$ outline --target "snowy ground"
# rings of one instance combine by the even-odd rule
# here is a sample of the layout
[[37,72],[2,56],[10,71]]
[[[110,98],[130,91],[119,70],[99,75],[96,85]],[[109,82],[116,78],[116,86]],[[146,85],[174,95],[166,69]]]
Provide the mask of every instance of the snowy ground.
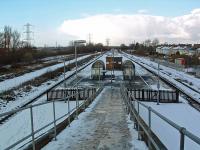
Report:
[[[190,132],[199,137],[200,137],[200,129],[199,131],[200,123],[200,113],[186,103],[182,102],[183,103],[171,104],[164,104],[156,105],[156,103],[143,102],[147,105],[151,107],[160,113],[180,126],[184,127],[185,128]],[[167,148],[171,150],[175,150],[179,149],[180,135],[179,131],[174,128],[159,118],[159,117],[152,113],[152,129],[154,132],[167,147]],[[188,150],[198,150],[200,149],[200,145],[197,144],[193,142],[189,139],[185,137],[185,149]],[[148,124],[148,111],[145,107],[141,106],[140,109],[140,114],[147,124]]]
[[[61,63],[51,66],[40,69],[23,75],[18,77],[6,80],[2,82],[0,82],[0,93],[13,88],[18,86],[24,83],[25,82],[26,82],[42,75],[48,72],[50,72],[62,67],[63,67],[63,63]],[[88,55],[80,57],[76,60],[80,60],[88,57],[91,55]],[[67,61],[66,60],[66,64],[70,62],[71,63],[75,62],[74,58],[73,60]]]

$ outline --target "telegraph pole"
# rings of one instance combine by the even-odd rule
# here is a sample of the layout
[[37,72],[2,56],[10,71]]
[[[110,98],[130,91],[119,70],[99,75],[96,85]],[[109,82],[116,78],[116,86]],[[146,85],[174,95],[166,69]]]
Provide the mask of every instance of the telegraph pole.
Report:
[[106,42],[107,47],[108,47],[110,43],[110,39],[108,38],[107,37]]
[[58,44],[56,40],[56,48],[58,48]]
[[31,41],[34,39],[31,38],[31,34],[33,34],[33,30],[32,32],[31,29],[32,25],[29,23],[28,23],[24,25],[25,27],[26,28],[24,33],[26,34],[26,37],[24,41],[26,41],[27,47],[30,47],[31,45]]
[[88,37],[89,39],[89,43],[87,44],[91,44],[91,36],[93,36],[89,33]]
[[160,76],[159,77],[160,73],[160,62],[158,62],[158,75],[157,88],[157,105],[159,105],[160,99],[160,91],[159,93],[160,87],[160,78],[159,80]]

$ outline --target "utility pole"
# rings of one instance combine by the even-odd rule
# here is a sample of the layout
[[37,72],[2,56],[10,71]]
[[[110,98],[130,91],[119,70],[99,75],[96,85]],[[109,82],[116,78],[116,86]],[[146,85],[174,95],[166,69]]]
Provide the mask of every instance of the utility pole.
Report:
[[114,77],[114,68],[115,64],[114,55],[114,49],[112,49],[112,56],[113,60],[112,58],[113,62],[112,73]]
[[66,91],[66,75],[65,75],[66,73],[66,69],[65,56],[63,57],[64,67],[64,87]]
[[89,39],[89,43],[88,43],[90,46],[91,42],[91,36],[93,36],[89,33],[88,37]]
[[133,52],[135,48],[135,39],[134,41],[134,47],[132,51],[132,56],[133,54]]
[[110,39],[108,38],[107,37],[106,42],[107,47],[108,47],[110,43]]
[[98,62],[99,72],[99,89],[100,87],[100,70],[101,72],[100,67],[100,62]]
[[74,41],[75,55],[75,59],[76,63],[75,61],[76,71],[76,119],[78,119],[78,112],[79,106],[79,102],[78,97],[79,99],[78,85],[78,77],[77,72],[78,74],[77,67],[78,67],[77,64],[77,46],[80,44],[86,43],[86,41],[84,40],[78,40]]
[[26,34],[26,38],[23,40],[26,41],[27,47],[31,47],[31,41],[34,39],[31,38],[31,34],[33,34],[33,30],[32,32],[31,29],[32,25],[29,23],[28,23],[24,25],[25,27],[26,28],[24,33]]
[[157,89],[158,89],[157,94],[157,105],[159,105],[160,97],[159,93],[160,95],[159,91],[160,87],[160,82],[159,78],[161,77],[159,77],[160,73],[159,75],[160,71],[160,62],[158,60],[158,76]]

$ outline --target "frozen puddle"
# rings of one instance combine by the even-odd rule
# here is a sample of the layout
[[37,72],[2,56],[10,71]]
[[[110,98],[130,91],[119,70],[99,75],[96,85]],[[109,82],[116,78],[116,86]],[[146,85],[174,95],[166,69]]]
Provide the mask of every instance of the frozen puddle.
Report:
[[61,133],[57,137],[57,141],[51,141],[46,147],[42,148],[47,150],[51,149],[56,150],[64,150],[69,149],[73,150],[88,149],[97,149],[116,150],[143,149],[147,149],[144,143],[140,141],[137,141],[135,137],[137,137],[137,132],[133,131],[132,126],[130,129],[130,122],[128,122],[127,116],[123,108],[122,98],[120,94],[120,88],[113,87],[113,88],[109,87],[105,87],[102,92],[84,113],[80,114],[79,119],[72,122],[71,126],[67,128]]

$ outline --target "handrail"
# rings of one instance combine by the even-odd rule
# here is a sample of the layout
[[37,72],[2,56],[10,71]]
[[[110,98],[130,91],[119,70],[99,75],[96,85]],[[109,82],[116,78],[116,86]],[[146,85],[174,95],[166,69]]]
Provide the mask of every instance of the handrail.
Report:
[[[153,108],[148,106],[143,103],[138,101],[139,100],[136,100],[138,103],[148,109],[151,108],[151,111],[155,114],[160,118],[166,122],[173,127],[180,131],[185,127],[182,127],[177,124],[161,114],[155,110]],[[194,141],[198,144],[200,144],[200,138],[196,136],[190,132],[185,129],[184,131],[183,131],[185,135],[188,135],[188,139],[189,138]]]
[[[153,138],[150,134],[148,129],[146,129],[142,123],[140,121],[138,114],[135,114],[135,113],[132,107],[129,108],[131,109],[130,110],[133,114],[134,115],[136,120],[137,120],[138,124],[140,124],[140,127],[142,127],[144,131],[147,135],[149,139],[152,143],[156,149],[156,150],[160,150],[159,146],[158,146]],[[130,103],[129,100],[127,102],[129,106],[132,106],[131,105]],[[127,96],[126,95],[126,99],[129,99]],[[127,91],[125,91],[121,94],[123,94]],[[139,128],[139,125],[138,126]],[[138,136],[139,138],[139,135]]]
[[[124,86],[125,85],[121,85],[121,89],[122,88],[124,92],[122,93],[126,93],[130,96],[125,95],[127,96],[125,98],[128,100],[126,101],[131,101],[131,99],[129,98],[131,98],[136,102],[138,103],[138,107],[139,109],[139,105],[140,105],[147,109],[149,113],[150,112],[152,112],[153,113],[161,119],[180,132],[180,149],[182,150],[184,149],[184,145],[185,141],[184,140],[184,136],[186,136],[190,139],[196,143],[200,145],[200,138],[195,135],[187,130],[186,128],[182,127],[169,119],[161,114],[151,107],[139,101],[134,98],[134,95],[130,95],[128,91]],[[129,108],[131,105],[132,104],[129,104]],[[138,115],[142,118],[139,114],[138,112]],[[149,118],[150,120],[148,121],[151,121],[151,118]],[[136,106],[134,105],[133,105],[134,107]],[[136,119],[138,122],[137,118]]]

